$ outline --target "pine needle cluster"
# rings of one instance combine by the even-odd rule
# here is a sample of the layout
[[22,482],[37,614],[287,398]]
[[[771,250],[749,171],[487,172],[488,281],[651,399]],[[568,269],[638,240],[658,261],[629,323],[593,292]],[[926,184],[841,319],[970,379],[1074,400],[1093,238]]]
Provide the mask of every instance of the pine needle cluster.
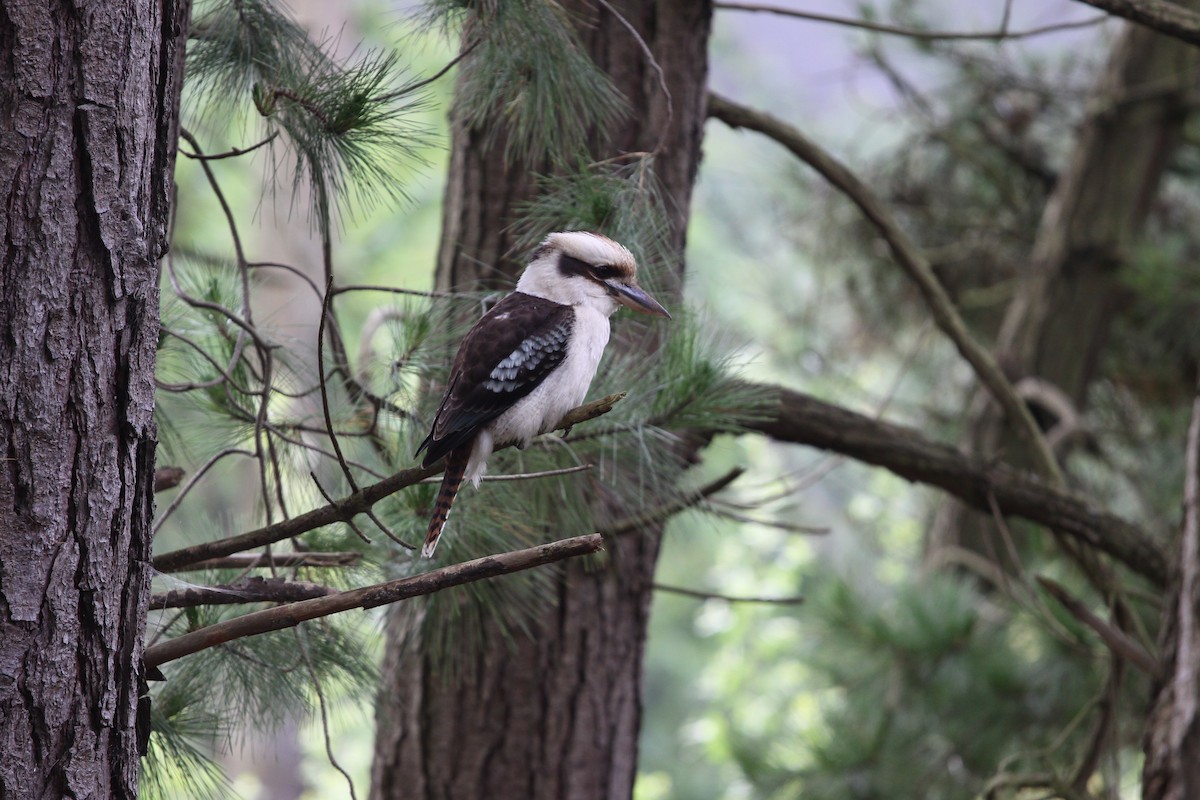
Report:
[[591,131],[604,129],[627,110],[624,98],[588,56],[576,34],[569,13],[555,0],[437,0],[426,4],[427,24],[449,31],[460,30],[464,43],[474,49],[462,63],[453,113],[468,126],[485,132],[495,142],[502,134],[506,158],[528,164],[565,163],[583,153]]
[[415,82],[407,81],[395,52],[368,52],[345,63],[329,55],[335,41],[316,42],[272,0],[211,0],[198,6],[188,53],[188,91],[196,106],[205,113],[236,117],[249,108],[255,108],[266,138],[279,137],[294,156],[293,197],[306,183],[311,191],[312,210],[321,229],[327,229],[352,194],[359,208],[368,209],[380,199],[393,202],[404,198],[403,184],[396,178],[400,169],[421,164],[420,150],[430,135],[414,118],[426,100]]

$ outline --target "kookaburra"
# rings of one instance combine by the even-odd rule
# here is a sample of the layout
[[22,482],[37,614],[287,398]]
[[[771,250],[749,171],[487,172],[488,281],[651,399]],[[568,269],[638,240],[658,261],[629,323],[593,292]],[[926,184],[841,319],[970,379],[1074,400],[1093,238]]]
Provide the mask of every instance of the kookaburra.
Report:
[[464,337],[454,361],[444,395],[429,433],[416,452],[426,451],[422,464],[427,467],[446,456],[446,468],[421,555],[432,556],[456,495],[464,479],[478,487],[490,455],[499,445],[516,444],[522,448],[535,436],[555,429],[568,411],[582,404],[610,335],[609,318],[621,305],[669,318],[667,310],[636,284],[637,262],[626,248],[605,236],[586,232],[551,233],[532,254],[513,292],[498,302]]

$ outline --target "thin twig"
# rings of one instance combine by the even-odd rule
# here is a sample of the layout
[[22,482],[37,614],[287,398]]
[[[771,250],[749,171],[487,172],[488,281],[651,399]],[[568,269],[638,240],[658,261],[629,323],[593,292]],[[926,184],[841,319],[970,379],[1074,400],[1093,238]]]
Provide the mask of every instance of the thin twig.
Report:
[[428,298],[451,298],[469,300],[473,302],[477,299],[466,294],[460,293],[426,290],[418,290],[400,287],[370,284],[353,284],[334,287],[332,291],[334,295],[352,292],[367,291],[393,293]]
[[[482,482],[509,482],[531,480],[572,474],[593,469],[594,465],[587,463],[564,468],[533,472],[507,474],[485,475],[481,478]],[[431,484],[440,483],[442,478],[435,476],[419,482],[423,484]]]
[[660,127],[660,134],[658,142],[650,153],[651,156],[658,155],[664,146],[667,137],[670,133],[674,115],[673,102],[662,67],[658,62],[649,46],[633,25],[606,0],[597,0],[597,2],[609,11],[631,34],[646,58],[648,64],[656,74],[660,90],[663,94],[666,106],[666,118]]
[[652,588],[657,591],[661,591],[705,600],[712,599],[720,600],[732,603],[742,603],[796,605],[805,603],[805,598],[801,596],[785,597],[757,597],[735,596],[686,588],[658,583],[653,583]]
[[1040,575],[1037,579],[1040,585],[1077,619],[1097,633],[1108,648],[1116,655],[1128,661],[1153,678],[1159,678],[1161,671],[1161,667],[1157,659],[1131,637],[1113,625],[1095,615],[1086,605],[1072,595],[1058,583]]
[[261,553],[240,553],[198,562],[191,565],[192,570],[218,570],[227,569],[248,570],[256,568],[277,568],[293,567],[316,568],[353,566],[361,560],[363,554],[353,551],[277,553],[269,555]]
[[205,161],[212,161],[241,156],[251,153],[269,144],[278,137],[279,132],[275,131],[263,140],[247,148],[232,148],[228,151],[216,154],[207,155],[199,152],[193,153],[179,147],[179,152],[183,155],[191,159]]
[[464,49],[440,70],[428,78],[402,86],[395,90],[372,98],[372,102],[385,102],[405,96],[433,83],[442,77],[467,56],[482,42],[481,38],[475,40]]
[[156,379],[156,388],[175,393],[181,393],[194,390],[210,388],[224,383],[228,384],[243,394],[252,395],[257,393],[238,382],[231,372],[236,360],[230,363],[228,367],[224,366],[199,344],[187,336],[169,328],[161,327],[161,333],[175,338],[186,344],[218,370],[218,376],[212,379],[200,382],[168,383]]
[[[326,491],[314,472],[309,471],[310,477],[321,495],[327,502],[333,505],[337,505],[337,501]],[[358,526],[354,523],[353,519],[346,519],[345,524],[365,543],[370,544],[372,540],[364,534]]]
[[990,392],[1019,433],[1031,445],[1038,466],[1055,488],[1064,488],[1065,480],[1055,457],[1027,406],[1021,399],[993,356],[971,333],[925,256],[911,240],[880,198],[846,166],[794,127],[770,115],[733,102],[711,92],[708,96],[708,114],[734,128],[744,128],[758,132],[779,143],[819,173],[858,207],[888,244],[896,260],[916,285],[938,326],[970,365],[981,382]]
[[[1000,27],[994,31],[968,32],[929,31],[868,21],[862,19],[841,17],[762,4],[727,2],[716,2],[713,7],[720,10],[771,13],[803,20],[845,26],[882,34],[897,35],[925,41],[963,40],[972,41],[999,41],[1021,39],[1098,25],[1108,18],[1101,16],[1083,20],[1052,24],[1020,31],[1007,31],[1007,8]],[[1103,8],[1103,3],[1083,0]]]
[[[429,467],[415,467],[401,471],[351,494],[339,502],[326,505],[275,524],[224,539],[183,548],[154,557],[154,567],[161,572],[179,571],[199,561],[225,556],[284,540],[333,523],[344,522],[383,499],[425,478],[439,473],[444,468],[440,462]],[[569,412],[560,423],[559,428],[566,428],[608,413],[626,393],[619,393],[588,403]]]
[[319,675],[311,658],[307,644],[305,631],[297,629],[294,633],[301,654],[313,683],[319,706],[325,750],[330,765],[343,776],[347,783],[351,800],[357,800],[357,796],[354,782],[348,771],[337,761],[333,751],[332,740],[330,734],[327,706],[323,688]]
[[152,535],[157,533],[165,521],[177,508],[203,475],[219,461],[224,458],[231,455],[239,455],[253,457],[254,452],[240,448],[227,448],[215,454],[199,468],[196,472],[187,482],[155,522],[152,531]]
[[327,276],[326,292],[322,304],[317,340],[317,358],[321,404],[328,437],[336,455],[336,459],[352,491],[358,491],[358,485],[345,459],[332,421],[327,386],[324,364],[324,334],[326,327],[326,323],[332,312],[330,307],[331,297],[330,291],[333,285],[333,278],[331,274]]
[[681,511],[694,506],[727,487],[745,472],[743,467],[735,467],[715,480],[670,502],[651,509],[639,515],[618,521],[611,527],[604,530],[604,534],[610,536],[618,536],[633,532],[653,523],[670,518]]
[[809,526],[786,522],[781,520],[763,519],[744,514],[715,505],[708,510],[717,516],[741,523],[757,525],[776,529],[789,533],[803,535],[827,535],[832,532],[829,526]]
[[292,627],[302,622],[357,608],[368,609],[464,584],[529,569],[562,560],[596,552],[603,548],[603,535],[594,532],[521,550],[483,557],[416,575],[315,599],[297,602],[248,614],[207,626],[155,645],[144,652],[144,663],[149,667],[156,667],[179,658],[244,637]]
[[1079,0],[1092,6],[1151,28],[1157,31],[1194,45],[1200,45],[1200,14],[1194,10],[1166,0]]

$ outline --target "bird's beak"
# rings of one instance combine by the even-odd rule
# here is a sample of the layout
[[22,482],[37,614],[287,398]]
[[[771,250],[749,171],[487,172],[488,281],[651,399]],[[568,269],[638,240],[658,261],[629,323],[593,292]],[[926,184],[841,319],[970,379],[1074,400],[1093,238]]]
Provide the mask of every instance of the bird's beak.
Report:
[[670,319],[671,315],[661,304],[637,285],[616,280],[609,280],[604,282],[619,303],[635,310]]

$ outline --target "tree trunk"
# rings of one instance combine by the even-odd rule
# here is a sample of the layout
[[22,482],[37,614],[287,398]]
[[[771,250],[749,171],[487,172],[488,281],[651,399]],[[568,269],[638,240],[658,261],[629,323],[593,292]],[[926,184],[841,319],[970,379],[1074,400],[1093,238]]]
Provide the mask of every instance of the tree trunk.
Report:
[[[1115,42],[1106,70],[1092,95],[1090,115],[1082,126],[1072,154],[1044,210],[1031,255],[1030,266],[1006,312],[997,343],[999,361],[1014,383],[1032,375],[1055,388],[1080,412],[1122,299],[1121,269],[1143,227],[1153,200],[1158,196],[1165,169],[1177,147],[1191,108],[1197,48],[1130,23]],[[986,394],[978,391],[968,410],[967,450],[983,457],[1001,456],[1009,463],[1032,468],[1032,461],[1017,446],[1019,439]],[[930,534],[930,556],[936,561],[939,548],[959,546],[985,553],[990,552],[984,543],[994,528],[994,521],[954,502],[942,507]]]
[[[378,711],[373,798],[629,798],[633,792],[641,711],[640,680],[653,573],[659,549],[659,531],[622,539],[604,569],[572,562],[562,570],[532,636],[481,645],[479,663],[457,675],[438,674],[436,663],[420,655],[400,614],[392,615]],[[589,3],[569,3],[587,51],[629,100],[632,113],[612,130],[595,132],[596,158],[652,149],[665,129],[667,139],[654,164],[672,215],[672,239],[680,268],[674,284],[682,282],[682,256],[690,193],[700,158],[711,4],[692,0],[612,3],[636,29],[661,66],[670,95],[669,102],[637,39],[607,8]],[[483,133],[455,123],[437,284],[441,288],[496,284],[495,264],[510,281],[519,268],[509,227],[519,205],[533,194],[530,166],[505,162],[503,140],[492,143]]]
[[0,796],[16,798],[135,797],[137,792],[142,641],[150,577],[149,561],[154,461],[154,373],[158,325],[158,263],[165,249],[188,1],[134,2],[95,4],[0,2],[0,236],[0,504],[0,741]]

